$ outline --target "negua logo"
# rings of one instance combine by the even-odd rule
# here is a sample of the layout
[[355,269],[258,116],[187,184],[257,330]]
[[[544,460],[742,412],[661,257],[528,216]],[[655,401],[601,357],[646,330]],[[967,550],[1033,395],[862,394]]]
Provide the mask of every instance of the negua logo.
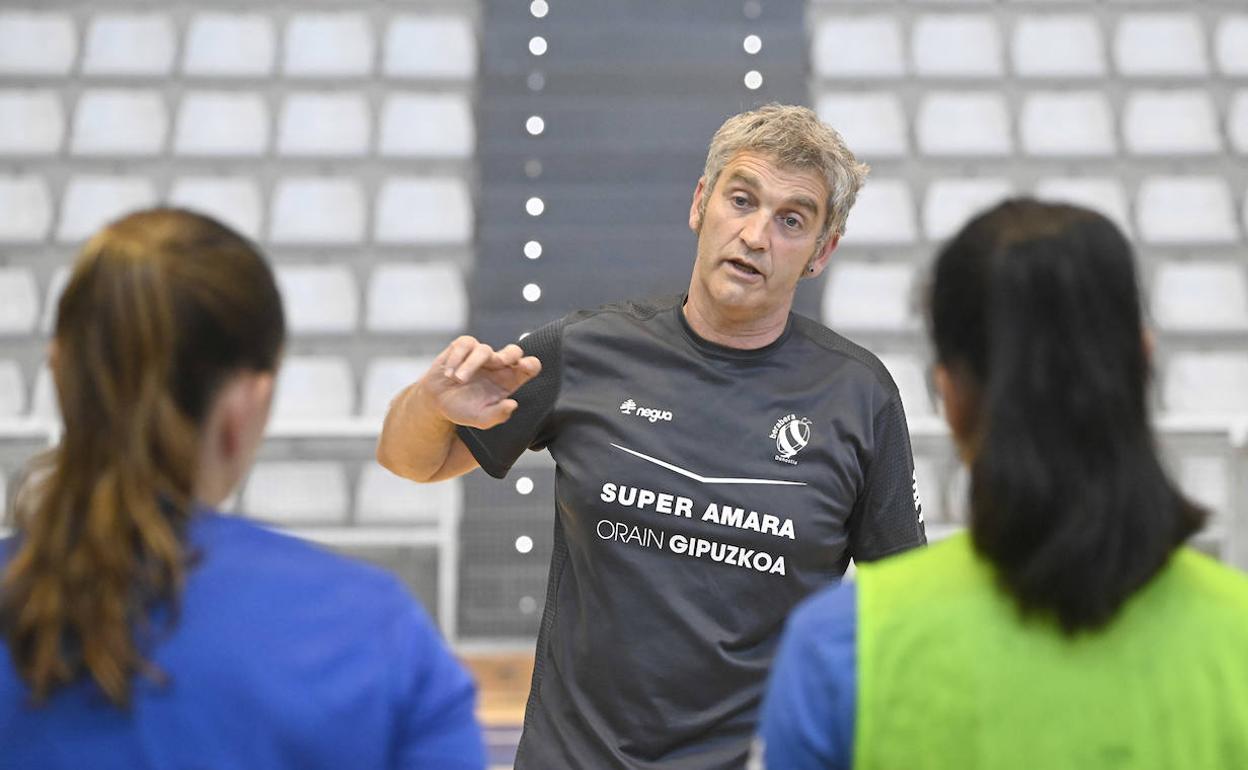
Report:
[[646,407],[639,407],[633,399],[629,398],[622,403],[619,408],[622,413],[631,415],[648,420],[652,424],[660,420],[670,422],[674,419],[672,411]]

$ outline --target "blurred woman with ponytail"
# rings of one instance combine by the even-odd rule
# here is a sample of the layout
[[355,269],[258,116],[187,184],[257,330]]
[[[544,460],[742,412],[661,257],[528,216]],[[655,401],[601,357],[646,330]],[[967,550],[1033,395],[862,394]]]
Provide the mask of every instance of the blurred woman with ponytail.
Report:
[[472,716],[474,688],[419,607],[390,576],[216,511],[247,471],[264,431],[285,336],[281,300],[269,267],[248,242],[214,220],[178,209],[135,213],[107,227],[85,245],[59,303],[50,360],[64,426],[59,445],[35,463],[13,513],[14,537],[0,543],[0,768],[481,768],[485,764],[479,731]]
[[756,763],[772,770],[843,768],[1045,768],[1161,770],[1248,768],[1248,578],[1182,545],[1206,516],[1166,478],[1148,420],[1149,351],[1130,246],[1114,225],[1097,213],[1074,207],[1013,199],[977,216],[938,254],[930,299],[930,325],[936,356],[936,381],[955,443],[970,469],[970,531],[920,551],[860,567],[856,584],[843,584],[813,598],[790,618],[765,705]]

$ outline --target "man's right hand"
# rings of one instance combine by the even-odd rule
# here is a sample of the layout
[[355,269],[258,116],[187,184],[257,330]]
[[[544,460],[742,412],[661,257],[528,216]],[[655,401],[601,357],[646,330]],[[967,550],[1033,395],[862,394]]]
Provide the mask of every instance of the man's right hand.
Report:
[[465,335],[458,338],[439,354],[418,385],[424,399],[435,412],[451,423],[482,429],[487,429],[506,421],[517,407],[517,402],[510,397],[515,391],[538,374],[541,368],[540,360],[533,356],[525,356],[518,345],[510,344],[498,351],[470,336]]

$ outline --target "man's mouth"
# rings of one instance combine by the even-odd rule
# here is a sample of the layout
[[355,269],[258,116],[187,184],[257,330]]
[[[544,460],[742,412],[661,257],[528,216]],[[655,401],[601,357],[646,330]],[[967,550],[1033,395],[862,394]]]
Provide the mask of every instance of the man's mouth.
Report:
[[730,259],[726,261],[734,270],[741,274],[752,277],[758,276],[762,276],[761,272],[749,263],[741,260],[734,259]]

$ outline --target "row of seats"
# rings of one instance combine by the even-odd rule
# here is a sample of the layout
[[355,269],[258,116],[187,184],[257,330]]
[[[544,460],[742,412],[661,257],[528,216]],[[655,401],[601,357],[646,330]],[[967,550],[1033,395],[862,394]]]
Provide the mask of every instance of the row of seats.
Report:
[[[52,186],[41,175],[0,175],[0,242],[40,242],[52,237],[61,242],[77,242],[122,213],[162,201],[211,213],[245,234],[276,244],[355,244],[369,240],[381,244],[467,244],[475,226],[473,204],[466,181],[457,177],[392,177],[383,179],[376,189],[370,227],[369,190],[355,177],[284,176],[271,185],[265,224],[265,196],[258,180],[242,176],[183,176],[174,181],[162,196],[154,180],[140,176],[74,175],[64,184],[58,219]],[[873,176],[860,194],[848,220],[845,246],[939,241],[951,235],[971,213],[1008,195],[1030,192],[1044,198],[1090,206],[1106,213],[1128,232],[1151,244],[1230,244],[1239,241],[1248,225],[1248,194],[1237,212],[1236,191],[1224,177],[1199,175],[1155,176],[1142,178],[1134,192],[1134,218],[1127,186],[1119,179],[1098,176],[1045,178],[1026,188],[1005,177],[931,179],[919,190],[903,179]],[[517,212],[530,202],[516,199]]]
[[[925,519],[929,526],[933,524],[965,524],[967,516],[968,471],[951,457],[934,457],[916,451],[915,462],[915,474]],[[1234,481],[1233,463],[1226,453],[1210,452],[1184,452],[1172,459],[1172,472],[1181,489],[1195,501],[1207,507],[1215,516],[1206,529],[1216,529],[1225,524],[1230,506]]]
[[[290,93],[281,98],[275,130],[271,127],[270,96],[258,91],[186,91],[179,97],[175,117],[161,91],[130,89],[87,89],[77,97],[70,127],[61,94],[49,89],[0,89],[0,155],[47,156],[61,153],[68,133],[68,151],[80,157],[146,157],[172,153],[189,158],[266,156],[355,158],[369,156],[463,159],[471,157],[476,140],[471,105],[464,94],[390,92],[377,108],[376,127],[369,96],[361,90]],[[1119,116],[1106,93],[1090,90],[1031,91],[1012,104],[1005,94],[994,91],[933,91],[922,95],[912,118],[908,118],[900,98],[893,92],[824,92],[815,102],[820,115],[843,132],[850,145],[866,158],[904,156],[911,152],[909,136],[913,127],[915,150],[929,156],[1005,156],[1018,152],[1037,157],[1112,156],[1122,151],[1139,156],[1203,156],[1231,149],[1248,152],[1248,89],[1233,94],[1220,117],[1214,94],[1204,89],[1137,90],[1127,94]],[[517,121],[515,134],[524,136],[524,125]]]
[[[1239,349],[1174,352],[1160,360],[1161,404],[1167,413],[1184,414],[1226,415],[1248,412],[1248,354]],[[337,355],[295,355],[287,357],[279,376],[274,407],[274,419],[293,421],[315,421],[351,418],[357,413],[357,380],[349,360]],[[383,417],[394,395],[426,373],[433,360],[429,357],[382,357],[371,360],[365,367],[359,413],[370,419]],[[880,356],[895,378],[911,417],[932,416],[935,410],[922,357],[904,353],[884,353]],[[16,361],[0,359],[0,418],[27,415],[26,378]],[[29,414],[47,418],[55,413],[55,399],[46,367],[40,369],[35,378]],[[844,329],[853,338],[854,329]]]
[[254,466],[243,487],[239,508],[263,519],[285,525],[434,525],[446,521],[457,521],[464,505],[462,486],[458,479],[431,484],[416,484],[393,475],[375,463],[365,462],[359,466],[353,494],[348,464],[342,462],[297,460],[293,461],[261,461]]
[[[1163,261],[1151,273],[1151,318],[1161,330],[1171,332],[1195,332],[1248,331],[1248,267],[1240,260]],[[919,331],[920,324],[916,308],[921,274],[914,266],[902,263],[873,263],[834,259],[822,299],[822,316],[832,328],[848,331]]]
[[[468,299],[460,268],[445,261],[409,264],[379,264],[371,271],[364,298],[363,329],[376,333],[410,332],[448,336],[466,329],[468,322]],[[1164,331],[1248,331],[1248,270],[1237,260],[1188,260],[1160,262],[1151,273],[1151,319]],[[822,299],[822,317],[834,328],[849,331],[911,331],[920,328],[914,307],[920,268],[908,263],[837,259],[831,266]],[[276,267],[277,280],[283,295],[289,328],[295,335],[350,334],[361,328],[361,297],[354,273],[345,265],[281,265]],[[0,334],[25,334],[50,331],[56,302],[68,276],[68,268],[59,267],[50,280],[41,323],[36,278],[27,267],[0,267]]]
[[290,157],[362,157],[375,151],[382,156],[462,159],[471,157],[476,138],[471,106],[466,94],[390,92],[377,108],[376,127],[369,95],[363,91],[320,91],[291,93],[282,97],[273,129],[268,95],[261,91],[213,90],[186,90],[177,99],[176,117],[163,92],[155,89],[86,89],[74,101],[71,127],[61,92],[41,88],[0,90],[0,155],[39,156],[59,154],[68,136],[68,151],[81,157],[137,157],[161,155],[168,150],[185,157],[252,157],[265,155],[271,150]]
[[164,202],[212,214],[247,235],[277,244],[355,244],[369,239],[382,244],[467,244],[472,237],[474,212],[466,179],[453,176],[397,176],[384,178],[373,191],[356,176],[285,176],[272,184],[268,202],[267,228],[263,228],[265,197],[258,180],[244,176],[180,176],[162,195],[153,179],[135,175],[78,174],[64,184],[58,219],[52,189],[44,177],[25,174],[0,176],[0,241],[43,241],[51,235],[60,242],[79,242],[103,225],[126,212]]
[[[351,268],[344,264],[275,266],[276,278],[283,297],[288,327],[294,334],[340,334],[355,332],[361,326],[361,300],[368,310],[363,314],[363,328],[373,333],[416,332],[445,335],[465,329],[468,317],[468,299],[460,267],[445,261],[418,263],[379,263],[371,269],[363,298]],[[69,268],[59,266],[50,279],[40,322],[37,282],[31,270],[20,267],[0,267],[0,334],[28,334],[38,329],[46,334],[51,330],[57,301],[68,278]]]
[[1171,245],[1233,244],[1241,239],[1240,216],[1248,230],[1248,194],[1242,202],[1242,212],[1237,210],[1236,195],[1224,177],[1197,175],[1167,176],[1145,176],[1136,187],[1132,202],[1122,179],[1106,176],[1048,177],[1024,187],[1006,177],[933,179],[923,189],[921,210],[916,206],[913,186],[905,180],[872,177],[862,189],[848,218],[844,245],[905,244],[920,240],[920,230],[929,241],[940,241],[950,236],[974,213],[1008,196],[1029,193],[1041,198],[1087,206],[1104,213],[1126,231],[1148,244]]
[[284,21],[279,48],[278,20],[263,12],[202,12],[191,15],[183,30],[170,13],[112,11],[96,14],[83,25],[86,32],[79,51],[79,24],[69,12],[12,11],[0,12],[0,75],[65,76],[78,72],[88,77],[167,77],[175,72],[191,78],[264,78],[278,73],[290,78],[364,78],[379,73],[387,77],[438,80],[468,80],[475,76],[478,56],[473,20],[461,15],[395,15],[383,26],[375,25],[368,14],[356,12],[300,12]]
[[824,92],[815,100],[819,116],[839,130],[855,153],[868,159],[906,156],[912,152],[910,136],[913,132],[914,150],[929,156],[1004,156],[1019,152],[1032,157],[1111,157],[1124,152],[1137,156],[1203,156],[1230,150],[1248,153],[1248,90],[1237,91],[1230,99],[1221,118],[1214,93],[1204,89],[1137,90],[1127,93],[1118,109],[1109,95],[1100,89],[1076,90],[1031,91],[1014,100],[998,92],[928,92],[920,98],[915,116],[908,117],[901,98],[895,91]]
[[1227,14],[1210,23],[1194,12],[1125,12],[1109,23],[1088,12],[1072,12],[1053,2],[1052,12],[1023,14],[1009,23],[1002,23],[1001,14],[963,13],[924,14],[917,17],[906,28],[898,16],[881,14],[827,15],[815,20],[811,62],[817,77],[835,79],[923,77],[944,78],[999,78],[1010,73],[1026,78],[1102,78],[1115,74],[1130,78],[1204,78],[1216,72],[1229,76],[1248,75],[1248,14]]

